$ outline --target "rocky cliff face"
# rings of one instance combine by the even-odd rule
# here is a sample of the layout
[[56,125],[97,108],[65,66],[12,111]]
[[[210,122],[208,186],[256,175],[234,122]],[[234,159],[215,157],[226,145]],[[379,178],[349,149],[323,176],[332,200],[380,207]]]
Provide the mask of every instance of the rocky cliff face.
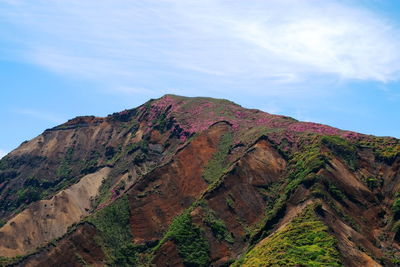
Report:
[[229,101],[207,98],[190,98],[167,95],[159,99],[152,100],[137,108],[113,114],[105,118],[79,117],[45,132],[34,139],[23,144],[0,161],[0,264],[16,266],[311,266],[398,266],[400,262],[400,169],[400,141],[393,138],[380,138],[337,129],[319,124],[299,122],[291,118],[243,108]]

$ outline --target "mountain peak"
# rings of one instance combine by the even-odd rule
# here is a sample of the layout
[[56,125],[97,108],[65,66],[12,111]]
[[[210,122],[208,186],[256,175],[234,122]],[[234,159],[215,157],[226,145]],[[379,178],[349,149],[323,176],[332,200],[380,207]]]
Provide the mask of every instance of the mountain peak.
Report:
[[325,125],[316,123],[306,122],[300,122],[292,118],[286,116],[270,114],[256,109],[246,109],[235,103],[228,100],[203,97],[186,97],[167,94],[160,98],[149,102],[140,108],[143,110],[150,106],[150,121],[162,114],[167,117],[173,117],[179,124],[188,136],[206,129],[210,126],[220,121],[225,121],[232,125],[234,131],[238,133],[247,131],[251,128],[262,128],[265,130],[284,131],[289,135],[296,132],[313,133],[324,135],[338,135],[344,138],[359,138],[360,134],[350,131],[346,131]]
[[244,108],[228,100],[203,97],[186,97],[174,95],[167,95],[147,102],[139,107],[115,113],[103,118],[91,116],[77,117],[26,142],[0,160],[0,265],[13,264],[17,266],[55,266],[68,262],[75,266],[86,264],[96,266],[166,266],[226,266],[234,262],[234,266],[284,266],[288,265],[321,266],[395,266],[400,257],[400,195],[400,139],[369,136],[316,123],[300,122],[292,118]]

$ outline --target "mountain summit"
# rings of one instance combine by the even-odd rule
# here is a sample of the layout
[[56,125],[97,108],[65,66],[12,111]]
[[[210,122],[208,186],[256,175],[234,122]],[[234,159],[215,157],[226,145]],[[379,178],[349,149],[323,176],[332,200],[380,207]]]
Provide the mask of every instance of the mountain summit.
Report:
[[400,266],[400,139],[366,135],[309,122],[300,122],[289,117],[269,114],[256,109],[247,109],[227,100],[200,97],[190,98],[169,94],[133,109],[115,113],[106,117],[78,117],[44,132],[36,138],[23,143],[0,161],[0,265],[9,266],[266,266]]

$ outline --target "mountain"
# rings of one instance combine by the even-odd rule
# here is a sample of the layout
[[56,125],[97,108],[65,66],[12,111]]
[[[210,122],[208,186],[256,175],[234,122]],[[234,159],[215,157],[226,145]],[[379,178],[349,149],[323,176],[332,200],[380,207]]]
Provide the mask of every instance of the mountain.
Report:
[[400,266],[400,139],[365,135],[314,123],[300,122],[288,117],[269,114],[255,109],[246,109],[227,100],[197,97],[191,98],[172,95],[166,95],[133,109],[115,113],[106,117],[78,117],[44,132],[36,138],[23,143],[0,161],[0,264],[6,266],[258,266]]

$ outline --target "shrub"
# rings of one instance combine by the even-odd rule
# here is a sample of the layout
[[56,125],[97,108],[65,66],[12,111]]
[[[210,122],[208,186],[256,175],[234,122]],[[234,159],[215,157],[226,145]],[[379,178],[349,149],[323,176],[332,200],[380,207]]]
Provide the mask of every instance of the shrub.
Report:
[[192,223],[190,215],[188,210],[182,214],[176,217],[172,222],[162,240],[155,250],[168,240],[172,240],[177,245],[179,253],[183,260],[185,265],[190,266],[208,266],[209,260],[209,251],[208,244],[204,237],[201,229]]
[[232,210],[234,210],[234,201],[232,197],[228,195],[225,199],[225,201],[228,207]]
[[38,187],[40,186],[40,182],[37,178],[33,177],[29,177],[24,183],[25,188],[26,187],[29,186],[34,187]]
[[370,137],[370,138],[359,141],[358,144],[359,146],[364,147],[371,148],[374,152],[377,159],[386,163],[389,164],[393,163],[393,162],[400,154],[400,141],[396,139],[392,138],[386,138]]
[[369,177],[365,179],[365,182],[367,186],[370,190],[372,190],[378,187],[381,181],[374,177]]
[[328,183],[328,185],[327,185],[329,193],[337,200],[341,202],[342,202],[346,199],[347,199],[346,195],[338,188],[333,184],[332,183]]
[[172,127],[174,120],[173,122],[173,118],[167,118],[168,116],[167,112],[162,112],[152,121],[152,125],[153,123],[155,129],[159,130],[162,134],[163,133],[167,130],[168,130]]
[[394,219],[396,220],[400,219],[400,195],[398,192],[395,197],[394,201],[392,205],[392,210],[394,214]]
[[33,187],[27,187],[29,188],[20,189],[17,193],[17,203],[20,204],[24,203],[29,204],[29,203],[37,201],[41,199],[41,194],[40,192],[37,188]]
[[148,151],[148,144],[145,140],[141,140],[138,142],[129,144],[127,148],[126,147],[127,154],[131,154],[139,150],[140,150],[144,153],[147,153]]
[[269,237],[263,242],[258,244],[251,250],[247,254],[242,261],[235,264],[232,266],[325,266],[341,266],[340,256],[337,250],[337,242],[334,237],[329,234],[328,227],[322,223],[316,214],[313,207],[309,206],[299,215],[295,218],[286,226]]
[[400,221],[398,221],[393,225],[392,229],[393,233],[394,231],[395,233],[394,239],[398,242],[400,242]]
[[376,150],[377,158],[389,164],[391,164],[398,155],[400,155],[400,145],[392,146],[386,145],[388,146],[383,146]]
[[72,172],[71,165],[72,164],[73,148],[71,147],[67,149],[66,153],[59,166],[57,170],[57,176],[61,179],[67,179],[71,177]]

